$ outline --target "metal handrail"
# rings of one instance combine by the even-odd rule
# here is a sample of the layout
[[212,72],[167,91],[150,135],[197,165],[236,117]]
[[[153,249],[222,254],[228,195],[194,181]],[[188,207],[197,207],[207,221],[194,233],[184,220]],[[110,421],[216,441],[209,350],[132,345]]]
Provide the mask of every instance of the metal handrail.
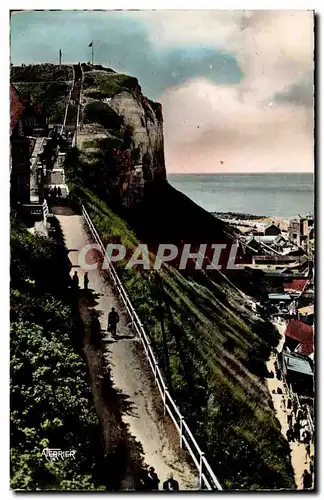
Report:
[[[93,236],[100,249],[107,267],[108,274],[112,279],[114,283],[130,317],[132,325],[138,334],[143,346],[153,374],[155,382],[160,384],[161,388],[160,392],[164,407],[164,411],[169,413],[180,436],[180,447],[185,446],[192,458],[199,473],[199,485],[201,490],[204,485],[209,490],[223,490],[221,485],[197,443],[178,407],[169,393],[160,370],[146,333],[142,324],[121,281],[106,252],[103,243],[88,213],[83,204],[81,203],[82,213]],[[208,480],[205,474],[207,472]],[[184,434],[185,430],[186,436]]]

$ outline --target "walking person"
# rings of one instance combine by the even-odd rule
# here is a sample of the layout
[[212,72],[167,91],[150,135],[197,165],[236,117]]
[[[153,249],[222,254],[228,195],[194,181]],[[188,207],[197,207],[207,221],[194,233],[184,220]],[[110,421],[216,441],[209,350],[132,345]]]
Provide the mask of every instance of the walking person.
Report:
[[116,334],[117,325],[119,321],[119,316],[114,307],[113,306],[108,316],[108,330],[114,337]]
[[170,491],[179,491],[179,485],[178,481],[174,480],[173,475],[172,473],[171,473],[163,484],[163,490]]
[[159,486],[160,480],[153,467],[150,467],[148,473],[148,477],[150,489],[154,491],[159,490]]
[[296,400],[294,398],[292,405],[294,414],[296,415],[298,408],[298,404]]
[[305,469],[302,476],[303,488],[304,489],[311,489],[312,487],[312,475]]
[[311,458],[310,453],[310,443],[307,443],[305,446],[305,464],[307,464],[307,458]]
[[302,442],[306,444],[310,444],[311,436],[311,435],[308,429],[307,428],[302,431]]
[[84,289],[87,290],[88,288],[89,280],[88,276],[88,272],[85,272],[84,277]]
[[312,475],[313,477],[314,471],[314,456],[313,454],[310,458],[310,472]]
[[54,199],[56,199],[57,195],[57,187],[55,186],[54,185],[53,192]]
[[295,435],[293,427],[290,425],[287,431],[286,435],[288,442],[294,442],[295,440]]
[[79,278],[77,272],[78,271],[75,271],[73,276],[72,279],[72,285],[75,290],[77,290],[79,287]]
[[287,419],[288,426],[292,426],[293,419],[293,415],[291,411],[289,414],[288,412]]
[[61,188],[59,185],[57,189],[57,194],[60,199],[62,194]]
[[294,433],[296,441],[299,442],[300,440],[300,426],[299,422],[296,421],[294,424],[293,429],[294,429]]

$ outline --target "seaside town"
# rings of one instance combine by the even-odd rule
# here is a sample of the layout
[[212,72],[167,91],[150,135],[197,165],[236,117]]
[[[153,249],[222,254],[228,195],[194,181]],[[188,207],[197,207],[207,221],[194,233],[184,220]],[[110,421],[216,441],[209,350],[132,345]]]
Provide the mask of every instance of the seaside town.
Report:
[[262,271],[260,278],[264,283],[268,299],[253,303],[254,311],[266,313],[281,334],[281,340],[267,365],[270,375],[267,382],[282,430],[290,445],[292,461],[296,482],[302,489],[313,483],[315,430],[314,417],[314,377],[315,371],[314,348],[314,283],[315,273],[314,258],[315,238],[314,213],[309,213],[290,218],[270,218],[237,214],[216,214],[235,227],[241,235],[239,239],[245,250],[252,258],[251,269]]

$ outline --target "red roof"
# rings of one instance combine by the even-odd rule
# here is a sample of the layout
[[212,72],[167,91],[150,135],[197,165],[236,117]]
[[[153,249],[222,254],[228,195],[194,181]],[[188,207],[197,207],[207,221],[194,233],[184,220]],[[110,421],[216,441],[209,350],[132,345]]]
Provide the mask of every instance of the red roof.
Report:
[[314,350],[314,333],[312,327],[300,321],[294,320],[290,320],[287,324],[285,335],[298,341],[301,345],[298,351],[304,354],[311,354]]
[[11,133],[12,131],[21,117],[24,111],[24,106],[20,99],[20,98],[16,89],[11,83],[10,86],[10,129]]
[[302,291],[309,280],[307,279],[295,279],[288,283],[284,283],[284,289],[285,291],[290,290],[298,291]]

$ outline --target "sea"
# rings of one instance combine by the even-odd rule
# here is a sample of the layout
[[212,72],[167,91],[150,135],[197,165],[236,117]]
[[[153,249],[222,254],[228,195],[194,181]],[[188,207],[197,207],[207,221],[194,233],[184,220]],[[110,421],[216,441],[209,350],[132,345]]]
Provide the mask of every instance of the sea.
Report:
[[308,213],[314,211],[314,175],[310,173],[276,173],[238,174],[168,174],[168,181],[172,186],[186,195],[203,208],[210,212],[231,212],[273,217],[287,218]]

